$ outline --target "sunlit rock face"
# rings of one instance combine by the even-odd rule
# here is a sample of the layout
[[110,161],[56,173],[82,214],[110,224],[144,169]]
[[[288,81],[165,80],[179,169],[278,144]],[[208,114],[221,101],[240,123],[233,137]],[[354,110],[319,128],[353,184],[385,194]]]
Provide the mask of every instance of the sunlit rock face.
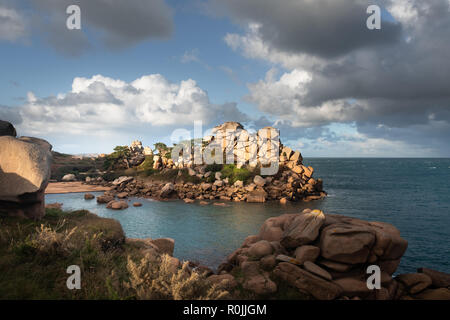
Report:
[[4,214],[39,219],[45,214],[44,193],[50,179],[52,158],[51,151],[52,147],[47,141],[30,137],[26,137],[16,138],[10,135],[0,136],[0,212]]

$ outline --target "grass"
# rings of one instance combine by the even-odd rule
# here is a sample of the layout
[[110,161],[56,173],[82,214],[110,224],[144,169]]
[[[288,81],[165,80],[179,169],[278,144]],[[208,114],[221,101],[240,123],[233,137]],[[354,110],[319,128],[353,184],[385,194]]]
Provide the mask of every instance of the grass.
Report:
[[[146,258],[144,250],[138,243],[126,242],[124,233],[119,221],[99,217],[87,211],[64,212],[57,209],[48,209],[43,220],[36,221],[14,217],[0,216],[0,299],[138,299],[158,296],[169,299],[180,298],[195,299],[213,297],[223,298],[226,294],[213,289],[202,277],[193,273],[183,277],[176,272],[169,272],[163,258],[154,264],[142,263]],[[69,290],[66,286],[67,277],[71,276],[65,272],[70,265],[78,265],[81,270],[81,290]],[[150,276],[141,280],[133,266]],[[140,286],[138,291],[137,283],[147,283],[144,287]],[[152,292],[152,295],[142,294],[142,290]],[[152,282],[145,282],[145,279],[152,279]],[[188,270],[184,267],[184,274]],[[186,279],[191,279],[185,284]],[[193,290],[188,288],[198,288]]]
[[222,175],[222,179],[228,178],[230,184],[234,184],[235,182],[239,180],[245,182],[243,183],[248,183],[252,180],[255,175],[255,174],[244,167],[240,168],[237,168],[236,165],[232,164],[227,164],[225,165],[224,165],[221,171]]
[[146,156],[145,159],[137,168],[138,171],[146,171],[153,170],[153,166],[154,162],[153,160],[153,156]]

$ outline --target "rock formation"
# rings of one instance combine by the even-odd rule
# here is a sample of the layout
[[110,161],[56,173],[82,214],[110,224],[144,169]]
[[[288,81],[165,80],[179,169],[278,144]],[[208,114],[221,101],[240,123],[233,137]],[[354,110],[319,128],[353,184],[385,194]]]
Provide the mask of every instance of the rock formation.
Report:
[[0,211],[6,214],[38,219],[45,215],[45,205],[44,192],[50,177],[50,171],[52,159],[51,150],[51,145],[45,141],[40,139],[28,137],[15,138],[14,135],[5,135],[0,137]]
[[[147,196],[157,198],[177,197],[181,199],[214,200],[214,199],[253,202],[263,202],[271,200],[278,200],[282,203],[301,200],[308,201],[323,198],[326,194],[323,190],[322,180],[313,178],[314,168],[304,165],[301,153],[283,145],[279,140],[279,131],[271,127],[262,128],[255,134],[250,134],[239,122],[227,122],[212,129],[213,135],[203,139],[201,146],[192,146],[186,149],[181,148],[184,144],[180,143],[174,154],[178,153],[178,160],[159,155],[153,155],[151,169],[163,172],[170,170],[179,170],[178,177],[182,176],[184,171],[197,182],[184,182],[182,178],[171,181],[173,188],[168,192],[160,192],[168,181],[160,183],[155,182],[151,185],[145,185],[136,181],[132,181],[131,177],[121,177],[113,182],[114,192],[119,193],[125,191],[137,196]],[[237,180],[231,183],[228,178],[223,178],[220,170],[212,171],[205,158],[209,150],[215,150],[223,155],[223,159],[218,159],[220,163],[232,162],[237,169],[247,170],[252,181]],[[134,141],[129,148],[132,155],[128,161],[135,166],[145,158],[141,141]],[[261,176],[262,168],[276,164],[277,170],[272,174]],[[196,155],[196,149],[200,148],[200,154],[203,158],[198,159],[198,149]]]
[[[392,277],[407,247],[407,241],[401,238],[399,231],[390,224],[378,222],[370,222],[338,215],[325,215],[322,211],[306,209],[301,214],[287,214],[267,219],[257,235],[247,237],[242,246],[228,257],[226,262],[219,267],[219,274],[232,273],[238,269],[243,274],[243,278],[239,280],[246,289],[257,294],[272,294],[277,292],[277,286],[286,285],[299,293],[316,299],[327,300],[341,298],[380,298],[393,299],[396,295],[394,287],[398,285]],[[376,265],[380,267],[382,289],[373,291],[368,289],[366,282],[368,275],[366,271],[369,265]],[[417,289],[409,292],[419,293],[432,283],[416,277],[410,280],[404,277],[400,280]]]
[[0,120],[0,136],[9,136],[16,137],[17,135],[16,131],[13,125],[10,123],[6,121]]

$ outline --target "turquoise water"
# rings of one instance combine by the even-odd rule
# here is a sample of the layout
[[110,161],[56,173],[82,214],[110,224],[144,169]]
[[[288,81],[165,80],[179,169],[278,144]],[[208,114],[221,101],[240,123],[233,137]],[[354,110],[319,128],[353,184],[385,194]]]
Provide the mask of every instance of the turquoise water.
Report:
[[256,234],[262,224],[267,218],[285,213],[298,212],[307,207],[320,209],[327,213],[336,213],[372,221],[380,221],[392,223],[399,229],[403,237],[409,241],[409,247],[402,260],[398,272],[413,272],[419,267],[428,267],[450,273],[450,159],[306,159],[305,164],[315,167],[315,176],[323,178],[325,190],[330,194],[326,199],[305,204],[299,203],[282,206],[277,203],[254,204],[229,202],[228,207],[204,206],[177,201],[161,202],[145,199],[131,199],[130,206],[134,200],[143,203],[142,207],[135,208],[131,206],[122,212],[109,210],[93,201],[84,200],[83,193],[47,195],[46,202],[63,202],[65,210],[76,209],[86,209],[103,217],[111,217],[120,221],[128,237],[145,238],[171,237],[175,239],[175,257],[197,261],[216,268],[230,252],[239,247],[247,235]]

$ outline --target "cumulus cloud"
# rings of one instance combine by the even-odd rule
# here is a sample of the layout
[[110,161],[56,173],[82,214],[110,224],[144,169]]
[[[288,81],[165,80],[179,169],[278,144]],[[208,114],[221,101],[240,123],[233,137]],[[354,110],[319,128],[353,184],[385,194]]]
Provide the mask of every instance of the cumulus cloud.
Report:
[[[30,21],[30,25],[38,36],[42,37],[59,52],[71,56],[78,56],[90,48],[97,46],[99,43],[113,49],[127,47],[151,39],[163,39],[169,37],[173,30],[173,24],[172,9],[162,0],[134,0],[122,1],[100,0],[80,0],[76,1],[68,0],[33,0],[29,1],[19,0],[15,5],[21,8],[22,14]],[[74,3],[81,8],[81,30],[67,30],[66,25],[67,14],[66,8]],[[19,24],[15,24],[16,33],[20,31]],[[0,23],[2,23],[2,15],[0,10]],[[31,5],[33,10],[25,10]],[[18,20],[10,15],[9,19]]]
[[[280,76],[270,69],[265,79],[249,84],[249,93],[246,99],[258,106],[260,110],[272,115],[281,121],[287,121],[295,128],[327,125],[334,123],[355,123],[357,131],[368,139],[380,139],[412,144],[422,143],[423,150],[443,150],[446,155],[450,154],[448,143],[450,116],[450,43],[442,40],[450,33],[449,0],[424,1],[414,0],[379,0],[388,13],[381,24],[385,34],[376,39],[363,36],[361,32],[369,32],[365,26],[366,14],[356,10],[339,11],[338,4],[347,9],[367,7],[365,1],[331,1],[295,1],[285,0],[276,2],[277,9],[265,1],[230,2],[226,5],[232,18],[246,27],[243,34],[227,34],[224,40],[234,50],[249,58],[265,60],[284,69]],[[294,17],[313,16],[309,26],[296,23]],[[333,36],[333,40],[316,43],[317,39],[326,39],[326,32]],[[359,27],[354,24],[355,15],[363,23]],[[335,43],[345,43],[334,49]],[[321,6],[321,12],[316,11],[316,6]],[[339,30],[333,33],[331,26]],[[332,17],[328,23],[326,17]],[[342,32],[341,24],[346,32]],[[372,44],[366,43],[367,38]]]
[[11,41],[15,41],[22,38],[26,35],[26,25],[24,17],[15,9],[7,6],[6,3],[0,2],[0,40]]
[[235,103],[220,105],[211,103],[207,93],[198,86],[195,81],[190,79],[175,83],[171,83],[158,73],[144,76],[131,82],[127,82],[98,75],[88,78],[74,78],[71,91],[54,96],[39,98],[32,93],[28,93],[28,101],[23,106],[16,108],[0,107],[0,116],[10,120],[14,116],[21,120],[18,127],[22,133],[44,136],[51,134],[63,134],[68,135],[87,134],[94,136],[98,133],[102,134],[106,132],[134,130],[138,128],[175,127],[191,126],[195,120],[201,120],[205,125],[221,121],[225,118],[240,121],[245,120],[246,116],[238,110]]

